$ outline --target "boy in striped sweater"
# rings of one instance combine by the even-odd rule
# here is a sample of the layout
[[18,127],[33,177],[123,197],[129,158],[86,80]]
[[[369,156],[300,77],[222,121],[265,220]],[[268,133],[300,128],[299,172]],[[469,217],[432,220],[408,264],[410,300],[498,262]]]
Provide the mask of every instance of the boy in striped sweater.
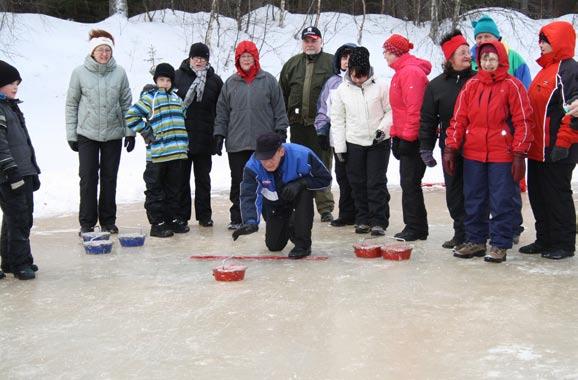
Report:
[[145,207],[148,219],[151,224],[150,236],[161,237],[169,237],[176,233],[185,233],[189,231],[187,222],[178,219],[180,192],[183,187],[184,174],[184,163],[187,158],[188,144],[188,136],[184,122],[184,116],[181,99],[172,90],[175,74],[174,68],[169,63],[161,63],[156,68],[153,76],[156,86],[143,90],[140,100],[130,108],[125,116],[128,127],[142,135],[147,145],[146,150],[146,168],[143,176],[146,184],[145,198]]

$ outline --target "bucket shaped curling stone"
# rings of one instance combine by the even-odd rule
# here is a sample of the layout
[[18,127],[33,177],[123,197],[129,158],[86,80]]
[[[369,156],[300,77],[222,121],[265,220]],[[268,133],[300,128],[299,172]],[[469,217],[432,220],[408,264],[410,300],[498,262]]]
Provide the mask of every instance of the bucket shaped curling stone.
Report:
[[143,246],[145,241],[145,234],[141,233],[124,233],[118,235],[118,239],[122,247],[136,247]]
[[377,244],[369,242],[358,242],[353,244],[354,252],[356,257],[363,258],[377,258],[382,256],[381,250],[381,246]]
[[226,262],[230,259],[225,259],[220,266],[213,269],[213,275],[216,281],[229,282],[236,281],[240,281],[244,279],[245,273],[247,267],[239,265],[231,265]]
[[401,261],[410,259],[411,254],[412,250],[412,246],[406,243],[399,242],[397,243],[392,243],[384,244],[381,248],[381,253],[383,258],[387,260]]
[[100,231],[96,231],[94,232],[86,232],[81,234],[81,236],[84,242],[92,241],[105,240],[110,240],[110,233],[108,232]]
[[111,253],[113,242],[108,240],[94,240],[88,241],[83,243],[85,250],[86,254],[106,254]]

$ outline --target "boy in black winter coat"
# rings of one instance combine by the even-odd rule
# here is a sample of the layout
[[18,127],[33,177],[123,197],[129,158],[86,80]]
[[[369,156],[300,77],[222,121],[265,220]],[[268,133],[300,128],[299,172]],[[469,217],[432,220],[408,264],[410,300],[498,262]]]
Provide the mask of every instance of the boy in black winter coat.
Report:
[[194,169],[195,185],[195,217],[201,226],[209,227],[213,225],[210,194],[211,190],[210,172],[212,167],[212,154],[217,154],[213,141],[214,122],[216,115],[216,105],[223,85],[223,81],[209,64],[210,53],[208,47],[202,43],[196,43],[191,46],[188,58],[184,60],[175,74],[175,85],[177,93],[183,100],[185,112],[185,124],[189,139],[189,150],[184,175],[184,187],[180,204],[182,205],[180,219],[186,221],[190,220],[192,206],[190,182],[191,170]]
[[31,228],[33,224],[33,194],[40,186],[38,175],[40,171],[36,162],[34,150],[25,123],[23,115],[18,106],[19,101],[16,97],[19,85],[22,80],[17,69],[4,61],[0,61],[0,204],[3,214],[0,238],[0,252],[2,260],[0,274],[0,278],[6,277],[3,272],[13,273],[15,277],[21,280],[27,280],[34,279],[37,266],[33,264],[29,238]]

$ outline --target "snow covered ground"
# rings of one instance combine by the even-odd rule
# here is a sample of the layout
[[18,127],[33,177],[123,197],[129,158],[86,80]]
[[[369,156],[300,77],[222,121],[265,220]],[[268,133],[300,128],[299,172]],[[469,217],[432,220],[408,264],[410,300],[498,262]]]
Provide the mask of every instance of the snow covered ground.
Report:
[[[18,68],[23,78],[20,93],[22,105],[43,172],[41,177],[42,187],[36,196],[36,217],[65,214],[78,210],[78,156],[69,149],[65,138],[64,105],[69,78],[73,69],[82,63],[87,51],[88,31],[93,28],[103,28],[111,32],[117,41],[114,55],[118,63],[126,69],[135,100],[143,85],[151,81],[149,57],[153,48],[157,63],[164,61],[177,66],[187,57],[190,44],[204,39],[208,17],[206,13],[191,14],[167,11],[156,12],[154,22],[145,22],[143,15],[125,19],[115,16],[96,24],[83,24],[35,14],[14,14],[11,30],[5,29],[0,32],[0,58],[6,60]],[[285,28],[279,28],[272,18],[271,8],[264,7],[254,12],[251,17],[258,22],[249,26],[249,34],[236,32],[236,24],[233,19],[221,18],[213,31],[211,63],[225,80],[233,71],[232,59],[235,42],[244,39],[253,39],[261,51],[262,68],[277,76],[286,59],[300,51],[299,31],[312,22],[304,16],[287,14]],[[391,33],[406,34],[416,47],[411,53],[431,61],[434,67],[430,79],[441,71],[442,53],[429,39],[429,23],[419,26],[388,16],[370,15],[366,19],[362,42],[371,51],[371,61],[378,75],[389,79],[393,74],[383,59],[381,45]],[[534,61],[538,56],[537,35],[539,28],[550,20],[532,20],[518,13],[501,9],[488,10],[495,19],[505,40],[510,47],[520,52],[529,64],[533,75],[539,70]],[[134,152],[123,155],[120,168],[117,199],[120,204],[143,200],[144,146],[140,137]],[[347,14],[323,13],[319,24],[325,38],[325,51],[333,53],[342,43],[358,41],[355,19]],[[214,191],[226,190],[229,185],[229,171],[226,157],[215,157],[212,175]],[[427,170],[424,182],[443,182],[441,165]],[[391,159],[388,174],[390,184],[399,184],[397,160]],[[473,42],[472,29],[468,20],[461,26],[469,41]],[[576,19],[576,15],[569,15],[559,18],[571,22]]]

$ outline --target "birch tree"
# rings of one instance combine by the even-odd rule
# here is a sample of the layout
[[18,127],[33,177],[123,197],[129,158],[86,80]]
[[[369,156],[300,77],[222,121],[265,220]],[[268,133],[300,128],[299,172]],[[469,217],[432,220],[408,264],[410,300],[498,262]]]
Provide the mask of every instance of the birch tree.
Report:
[[124,17],[128,17],[128,7],[127,0],[109,0],[109,15],[112,16],[116,14],[119,14]]

